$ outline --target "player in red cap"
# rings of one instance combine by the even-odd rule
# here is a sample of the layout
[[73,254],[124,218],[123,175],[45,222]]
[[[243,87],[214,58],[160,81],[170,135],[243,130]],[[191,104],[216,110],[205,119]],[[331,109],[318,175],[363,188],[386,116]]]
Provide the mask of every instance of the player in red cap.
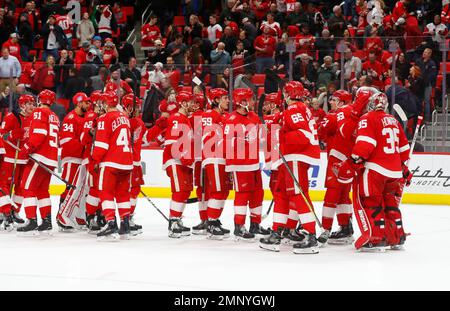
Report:
[[[50,108],[52,104],[56,102],[56,94],[52,91],[46,89],[39,93],[38,100],[40,106],[33,111],[31,118],[32,118],[29,130],[29,139],[22,147],[20,151],[22,157],[27,159],[30,154],[35,159],[52,170],[58,166],[58,146],[60,122],[56,114]],[[17,229],[17,232],[22,235],[35,235],[41,233],[48,233],[52,231],[51,212],[51,204],[49,192],[49,187],[51,174],[45,170],[33,161],[28,161],[24,168],[20,186],[23,190],[23,201],[22,205],[25,210],[27,221],[25,225]],[[37,208],[39,208],[40,214],[43,222],[38,226],[37,219]]]
[[[235,216],[234,217],[235,227],[234,234],[237,240],[254,241],[255,235],[268,235],[270,231],[261,227],[261,223],[262,203],[264,194],[262,186],[262,178],[259,163],[259,129],[260,121],[256,113],[253,112],[254,107],[253,92],[249,89],[242,88],[233,90],[233,99],[235,107],[235,111],[230,114],[226,120],[224,132],[226,141],[226,171],[233,174],[234,189],[236,193],[234,203]],[[246,230],[245,225],[247,206],[250,208],[250,231]]]
[[[98,118],[97,126],[92,157],[89,162],[89,172],[99,172],[99,184],[98,186],[102,209],[107,223],[97,234],[98,240],[116,240],[120,237],[127,239],[130,232],[130,226],[129,222],[130,212],[130,182],[131,172],[133,168],[133,158],[131,140],[130,122],[127,116],[118,110],[117,106],[119,102],[117,94],[110,92],[107,92],[102,95],[106,106],[106,113]],[[116,221],[115,215],[116,203],[121,222],[119,232]]]
[[163,167],[171,181],[171,189],[172,195],[171,197],[168,236],[172,238],[177,238],[190,235],[190,228],[184,226],[181,220],[185,207],[185,203],[193,189],[193,172],[191,167],[194,161],[192,127],[188,116],[193,111],[194,99],[193,95],[189,92],[181,91],[176,97],[179,108],[178,112],[170,116],[167,121],[167,127],[165,137],[165,145],[163,153]]
[[[62,174],[62,178],[71,184],[75,185],[78,181],[74,179],[78,174],[80,166],[82,162],[84,150],[84,146],[81,142],[81,138],[84,128],[84,117],[88,110],[90,105],[89,98],[85,93],[79,92],[73,96],[72,101],[75,107],[72,111],[67,114],[63,121],[60,131],[61,160],[63,169]],[[64,225],[57,219],[57,223],[61,231],[68,231],[74,229]],[[60,206],[64,201],[68,193],[69,189],[66,187],[65,191],[61,194],[60,201]]]
[[[0,211],[3,215],[5,219],[1,225],[1,229],[8,231],[13,230],[13,223],[23,224],[24,220],[20,218],[18,209],[12,208],[10,202],[7,197],[11,190],[11,184],[14,183],[14,193],[11,198],[19,209],[23,200],[22,193],[23,191],[20,182],[22,178],[23,170],[28,159],[18,152],[8,144],[5,144],[4,149],[5,153],[1,167],[1,176],[0,185],[4,195],[0,197]],[[0,132],[2,136],[8,135],[7,141],[21,148],[29,137],[29,129],[31,120],[30,116],[37,105],[35,99],[32,95],[20,95],[18,102],[19,106],[19,113],[8,113],[3,120]],[[0,140],[0,154],[3,154],[3,140]]]

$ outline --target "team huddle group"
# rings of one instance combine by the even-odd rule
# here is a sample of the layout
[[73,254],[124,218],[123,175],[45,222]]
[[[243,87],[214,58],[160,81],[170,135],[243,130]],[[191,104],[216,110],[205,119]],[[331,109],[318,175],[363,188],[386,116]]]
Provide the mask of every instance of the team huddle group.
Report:
[[[107,84],[104,92],[94,91],[90,97],[78,92],[73,98],[75,109],[66,116],[61,127],[57,116],[49,108],[56,100],[54,91],[44,90],[36,97],[24,94],[18,100],[19,112],[11,112],[5,118],[1,128],[2,146],[0,211],[3,216],[2,229],[10,231],[16,228],[18,235],[37,235],[51,232],[52,226],[49,186],[52,171],[58,166],[58,148],[61,148],[62,178],[69,184],[81,184],[77,180],[81,166],[86,167],[88,191],[85,200],[85,219],[77,218],[77,224],[86,226],[89,233],[96,233],[98,240],[117,240],[142,233],[142,227],[132,221],[143,178],[140,153],[143,144],[157,140],[163,147],[163,167],[171,181],[171,196],[168,236],[175,239],[197,233],[219,241],[230,236],[230,231],[222,226],[220,217],[230,190],[234,188],[234,235],[237,240],[252,241],[259,235],[259,247],[278,252],[282,244],[292,246],[293,252],[298,254],[319,253],[319,247],[327,243],[348,244],[353,242],[351,189],[353,185],[353,203],[360,208],[355,215],[362,232],[368,232],[357,246],[360,250],[377,251],[401,248],[406,239],[399,207],[403,186],[409,184],[411,175],[406,165],[410,147],[399,122],[387,112],[388,101],[385,94],[371,88],[362,87],[354,95],[342,90],[336,91],[330,99],[331,110],[321,123],[317,124],[309,108],[310,95],[300,82],[292,81],[285,84],[280,92],[268,94],[257,104],[251,89],[235,89],[231,95],[225,89],[217,88],[198,94],[182,91],[176,95],[176,101],[160,104],[161,116],[148,130],[140,117],[141,100],[114,83]],[[327,144],[328,164],[325,184],[326,190],[321,221],[317,218],[308,193],[308,168],[320,162],[319,139]],[[264,143],[265,169],[271,170],[270,189],[273,195],[273,227],[268,229],[261,227],[262,216],[263,188],[258,153]],[[190,228],[183,225],[182,218],[186,203],[194,186],[198,197],[200,224]],[[61,231],[74,230],[58,212],[56,219]],[[61,207],[74,191],[68,186],[61,196]],[[331,233],[335,214],[340,227],[338,231]],[[247,209],[250,209],[250,228],[245,227]],[[200,144],[202,152],[194,154],[193,144]],[[18,215],[20,207],[25,210],[26,222]],[[233,100],[232,113],[230,107],[229,94]],[[116,208],[120,219],[120,226],[116,220]],[[316,223],[321,229],[320,235],[316,233]],[[37,208],[42,220],[38,225]]]

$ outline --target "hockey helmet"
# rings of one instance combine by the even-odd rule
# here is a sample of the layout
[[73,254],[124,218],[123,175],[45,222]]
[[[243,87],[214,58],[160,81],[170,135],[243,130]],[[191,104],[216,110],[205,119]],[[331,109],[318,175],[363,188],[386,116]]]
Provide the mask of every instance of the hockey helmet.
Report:
[[101,99],[102,93],[101,91],[97,90],[95,91],[93,91],[90,96],[90,100],[92,103],[96,103],[97,101]]
[[76,105],[82,102],[87,102],[89,101],[89,97],[83,92],[77,92],[73,97],[72,101],[74,105]]
[[369,100],[368,106],[368,110],[370,111],[377,110],[381,110],[386,111],[387,108],[389,104],[386,94],[380,92],[371,96]]
[[41,91],[38,96],[38,100],[40,104],[51,105],[56,101],[56,93],[50,90],[46,89],[42,91]]
[[27,103],[31,103],[35,104],[35,97],[31,95],[27,94],[24,94],[19,97],[18,102],[20,108],[24,107]]
[[181,102],[188,102],[193,101],[194,97],[192,94],[192,93],[185,91],[180,91],[176,96],[176,100],[178,104],[181,104]]
[[107,91],[102,95],[102,99],[108,107],[115,107],[118,105],[119,101],[117,94],[113,93],[115,92]]
[[244,108],[248,111],[249,111],[251,107],[250,106],[252,103],[253,93],[251,89],[247,88],[238,88],[233,91],[233,99],[235,106],[235,107],[240,106]]
[[141,105],[141,101],[138,97],[131,93],[129,93],[122,98],[121,104],[125,109],[129,109],[134,107],[139,108]]
[[214,101],[214,100],[222,97],[228,95],[228,92],[223,88],[214,88],[210,90],[209,95],[210,99]]
[[303,96],[304,92],[304,87],[302,83],[298,81],[291,81],[285,84],[283,91],[287,97],[292,100],[295,99],[299,99]]

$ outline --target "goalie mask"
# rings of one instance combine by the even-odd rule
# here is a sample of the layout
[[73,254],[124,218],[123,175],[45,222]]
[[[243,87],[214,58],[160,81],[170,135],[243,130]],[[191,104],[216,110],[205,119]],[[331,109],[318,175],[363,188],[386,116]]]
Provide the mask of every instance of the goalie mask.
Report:
[[380,93],[375,94],[370,97],[368,105],[368,109],[369,111],[380,110],[386,111],[388,107],[389,103],[386,94],[380,92]]

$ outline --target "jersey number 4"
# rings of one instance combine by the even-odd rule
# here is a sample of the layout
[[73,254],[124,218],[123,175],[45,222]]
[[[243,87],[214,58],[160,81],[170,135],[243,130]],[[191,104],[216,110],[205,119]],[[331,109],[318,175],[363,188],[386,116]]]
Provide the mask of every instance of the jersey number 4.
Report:
[[122,146],[123,148],[123,152],[130,152],[129,142],[128,137],[128,131],[126,128],[122,128],[120,131],[116,141],[116,145],[118,146]]

